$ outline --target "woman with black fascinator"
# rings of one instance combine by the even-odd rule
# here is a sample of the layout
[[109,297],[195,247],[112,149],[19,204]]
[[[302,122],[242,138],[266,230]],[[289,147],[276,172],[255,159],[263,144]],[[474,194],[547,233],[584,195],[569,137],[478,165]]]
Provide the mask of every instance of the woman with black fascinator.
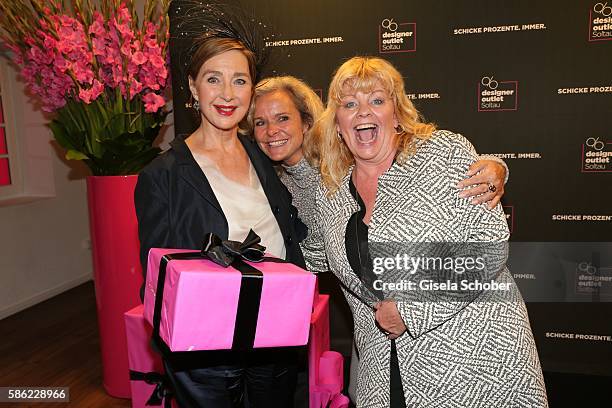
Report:
[[[251,139],[239,133],[240,125],[249,109],[259,66],[263,58],[253,30],[238,17],[228,17],[227,13],[206,4],[194,3],[180,13],[187,17],[176,27],[181,36],[193,36],[193,45],[187,59],[187,78],[196,111],[201,121],[199,127],[185,139],[175,138],[170,149],[156,159],[140,173],[135,194],[135,200],[141,246],[141,260],[145,274],[148,253],[151,247],[200,249],[205,233],[212,232],[225,239],[242,241],[251,228],[259,235],[268,253],[304,267],[304,261],[298,245],[306,233],[306,228],[298,219],[287,189],[282,185],[268,159]],[[297,355],[295,350],[261,349],[247,352],[227,351],[213,351],[164,358],[164,364],[174,389],[177,402],[182,407],[224,408],[229,407],[292,407],[296,377]]]

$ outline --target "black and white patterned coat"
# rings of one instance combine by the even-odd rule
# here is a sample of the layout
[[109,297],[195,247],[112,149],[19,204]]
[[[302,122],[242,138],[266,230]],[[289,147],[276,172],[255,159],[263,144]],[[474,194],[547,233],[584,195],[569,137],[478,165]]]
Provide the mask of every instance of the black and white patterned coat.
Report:
[[[507,268],[503,266],[495,279],[510,284],[511,290],[483,292],[472,302],[397,301],[398,309],[408,329],[396,342],[403,387],[407,407],[447,408],[474,407],[547,407],[546,391],[537,352],[524,303]],[[500,205],[490,211],[483,205],[474,206],[459,196],[455,186],[464,176],[468,168],[477,158],[474,148],[463,136],[446,131],[436,131],[430,140],[422,143],[415,154],[403,166],[396,163],[379,178],[376,200],[369,226],[368,242],[505,242],[509,236],[507,223]],[[348,220],[359,208],[349,190],[350,171],[334,196],[327,197],[322,187],[318,190],[317,203],[320,236],[303,247],[307,265],[313,270],[327,270],[327,265],[340,280],[354,317],[355,339],[360,356],[356,406],[366,408],[388,408],[390,404],[390,342],[377,326],[371,304],[360,295],[363,285],[351,269],[345,250],[345,232]],[[389,292],[385,297],[394,297]]]

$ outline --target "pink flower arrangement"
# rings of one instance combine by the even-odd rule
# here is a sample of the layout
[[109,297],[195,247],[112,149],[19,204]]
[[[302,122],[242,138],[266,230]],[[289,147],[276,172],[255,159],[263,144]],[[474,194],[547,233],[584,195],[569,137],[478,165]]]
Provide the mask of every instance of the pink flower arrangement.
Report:
[[[129,174],[140,169],[160,151],[151,145],[167,114],[165,92],[170,78],[167,65],[168,19],[167,13],[170,0],[142,0],[137,2],[144,5],[141,14],[136,11],[135,0],[99,0],[94,7],[92,0],[0,0],[0,43],[12,51],[10,57],[19,68],[25,82],[31,91],[40,101],[42,110],[54,113],[55,117],[50,126],[58,143],[67,149],[66,158],[84,160],[95,174]],[[138,15],[145,16],[139,21]]]
[[105,90],[119,89],[124,98],[131,100],[137,95],[143,96],[146,112],[157,111],[166,105],[160,103],[168,78],[168,69],[165,62],[167,30],[164,20],[144,22],[143,27],[138,27],[126,2],[121,2],[111,17],[106,20],[98,9],[91,12],[91,23],[87,25],[87,18],[77,13],[76,17],[65,14],[60,10],[44,6],[37,22],[39,27],[23,37],[25,47],[10,38],[5,40],[14,55],[14,61],[21,67],[23,77],[33,93],[40,97],[43,111],[52,112],[63,107],[68,99],[76,98],[88,105],[103,95]]

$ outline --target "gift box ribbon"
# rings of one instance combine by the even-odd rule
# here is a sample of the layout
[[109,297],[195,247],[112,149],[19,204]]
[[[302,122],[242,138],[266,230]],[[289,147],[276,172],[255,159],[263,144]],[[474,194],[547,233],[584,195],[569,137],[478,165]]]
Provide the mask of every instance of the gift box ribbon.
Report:
[[171,401],[173,394],[169,386],[169,380],[165,375],[155,372],[150,372],[146,373],[132,370],[130,370],[130,380],[135,381],[143,381],[151,385],[155,385],[154,390],[145,405],[148,406],[161,406],[163,401],[165,408],[171,408]]
[[261,238],[251,229],[244,241],[221,240],[216,234],[208,233],[205,236],[202,252],[212,261],[223,267],[228,267],[234,262],[239,259],[244,259],[251,262],[261,262],[264,257],[266,248],[260,244]]
[[265,247],[259,244],[262,239],[251,229],[248,235],[243,242],[223,240],[213,233],[206,233],[202,251],[198,252],[187,252],[167,254],[161,258],[158,275],[153,321],[153,339],[158,348],[165,354],[172,353],[159,334],[164,287],[168,263],[172,260],[185,260],[206,259],[224,267],[232,267],[242,274],[232,346],[232,350],[248,350],[253,348],[258,318],[260,302],[263,284],[263,272],[243,261],[258,262],[271,262],[288,263],[285,260],[264,256]]

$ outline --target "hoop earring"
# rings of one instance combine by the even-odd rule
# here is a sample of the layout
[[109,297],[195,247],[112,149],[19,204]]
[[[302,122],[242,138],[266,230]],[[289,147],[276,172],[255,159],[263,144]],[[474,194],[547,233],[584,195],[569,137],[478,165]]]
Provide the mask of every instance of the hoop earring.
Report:
[[337,132],[337,136],[339,140],[340,141],[344,140],[342,138],[342,133],[338,131]]
[[397,124],[399,125],[395,127],[396,135],[399,135],[405,133],[405,131],[404,127],[400,124]]

